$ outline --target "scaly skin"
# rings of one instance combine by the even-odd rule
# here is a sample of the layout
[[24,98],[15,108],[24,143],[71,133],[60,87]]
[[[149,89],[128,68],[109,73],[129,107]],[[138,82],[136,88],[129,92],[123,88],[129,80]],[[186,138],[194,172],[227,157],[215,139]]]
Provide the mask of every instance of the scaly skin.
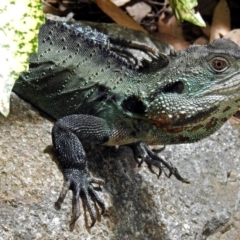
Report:
[[[65,179],[64,187],[56,204],[58,209],[70,188],[73,192],[73,216],[71,224],[71,230],[79,216],[79,195],[83,197],[92,218],[92,226],[96,220],[96,214],[91,204],[90,198],[97,203],[104,212],[104,204],[91,185],[92,181],[102,184],[102,180],[91,178],[88,172],[84,148],[85,144],[119,145],[130,144],[136,156],[149,165],[157,166],[161,175],[162,165],[169,169],[170,173],[182,181],[188,182],[179,175],[176,168],[166,162],[148,148],[147,144],[174,144],[198,141],[219,129],[228,118],[235,113],[240,105],[240,48],[234,43],[226,39],[220,39],[207,46],[192,46],[185,50],[167,55],[155,51],[145,46],[135,45],[130,42],[118,40],[95,31],[90,28],[67,23],[47,21],[40,31],[38,53],[31,55],[29,72],[22,74],[14,88],[15,92],[54,118],[59,119],[54,126],[52,133],[53,142]],[[149,56],[150,60],[144,59],[140,62],[125,49],[138,48]]]

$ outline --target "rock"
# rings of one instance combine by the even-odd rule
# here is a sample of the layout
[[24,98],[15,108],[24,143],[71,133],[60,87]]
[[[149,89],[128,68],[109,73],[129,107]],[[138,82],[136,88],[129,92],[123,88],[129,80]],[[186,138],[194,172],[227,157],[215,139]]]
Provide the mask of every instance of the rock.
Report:
[[54,157],[45,148],[51,144],[51,128],[53,123],[42,116],[31,106],[12,94],[11,111],[9,118],[0,117],[1,127],[0,146],[0,239],[113,239],[190,240],[240,239],[240,147],[239,132],[227,122],[218,132],[206,139],[194,144],[174,145],[167,147],[160,155],[177,167],[182,176],[187,178],[192,183],[188,184],[181,183],[173,177],[167,178],[163,173],[159,180],[156,175],[151,173],[145,163],[139,168],[133,157],[131,149],[127,147],[91,149],[89,156],[89,167],[94,176],[102,178],[107,182],[98,193],[101,198],[105,200],[107,209],[105,214],[99,218],[94,227],[89,230],[88,226],[92,223],[88,213],[84,213],[84,206],[81,210],[82,214],[77,222],[74,232],[69,232],[69,222],[71,218],[71,192],[66,198],[61,210],[55,210],[54,205],[62,186],[63,177],[55,162]]

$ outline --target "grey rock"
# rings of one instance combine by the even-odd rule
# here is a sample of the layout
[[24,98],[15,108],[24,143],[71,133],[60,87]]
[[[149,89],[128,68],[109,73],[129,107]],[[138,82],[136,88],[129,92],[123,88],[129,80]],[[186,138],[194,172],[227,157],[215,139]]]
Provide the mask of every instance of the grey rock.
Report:
[[100,197],[105,200],[107,210],[92,229],[87,228],[91,222],[89,215],[81,209],[82,213],[74,231],[70,233],[68,225],[71,217],[71,193],[69,193],[60,211],[55,210],[54,205],[62,186],[63,177],[54,160],[54,156],[47,146],[51,145],[51,128],[53,123],[40,115],[39,112],[13,94],[11,102],[11,112],[8,118],[0,117],[0,180],[0,239],[116,239],[187,240],[204,239],[213,240],[218,239],[222,240],[239,239],[240,233],[240,146],[239,131],[227,123],[216,133],[210,137],[197,143],[168,146],[160,155],[177,167],[182,176],[188,178],[191,183],[187,184],[180,182],[173,177],[167,178],[163,173],[159,180],[156,175],[150,172],[145,163],[139,168],[133,157],[131,149],[127,147],[89,149],[89,167],[94,176],[103,178],[106,183],[99,192]]

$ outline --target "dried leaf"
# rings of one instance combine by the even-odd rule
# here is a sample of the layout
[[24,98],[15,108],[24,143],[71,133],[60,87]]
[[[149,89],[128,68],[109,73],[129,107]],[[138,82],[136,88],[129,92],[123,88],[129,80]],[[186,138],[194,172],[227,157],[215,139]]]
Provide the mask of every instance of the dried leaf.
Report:
[[230,16],[230,12],[229,7],[226,1],[227,0],[220,0],[214,11],[212,24],[211,28],[210,43],[214,41],[216,39],[224,37],[231,29]]
[[239,45],[240,45],[240,29],[235,29],[227,33],[227,34],[223,37],[229,39],[233,41]]
[[240,123],[240,112],[238,109],[238,112],[234,114],[234,116],[229,119],[229,120],[232,125],[239,125]]
[[136,22],[140,23],[145,16],[149,13],[151,12],[151,7],[147,4],[143,2],[139,2],[137,3],[130,7],[131,6],[127,7],[126,8],[126,9],[130,16],[134,17],[133,18]]
[[194,41],[194,44],[201,45],[207,45],[209,41],[209,39],[203,36],[198,38]]
[[209,39],[210,38],[211,30],[211,26],[207,23],[205,27],[201,27],[201,29],[204,35],[205,36]]
[[147,33],[148,32],[130,17],[126,14],[119,8],[115,5],[109,0],[94,0],[94,1],[102,11],[115,21],[117,23],[122,26],[123,26],[137,30]]
[[169,17],[169,14],[167,15],[163,12],[160,17],[158,21],[158,33],[154,35],[158,38],[158,39],[166,43],[170,44],[177,50],[179,50],[184,49],[190,45],[190,43],[186,41],[183,35],[181,23],[177,20],[175,16],[173,15]]
[[112,2],[117,6],[119,7],[124,5],[129,2],[131,1],[129,0],[111,0],[111,2]]
[[42,4],[43,12],[46,13],[52,14],[55,15],[61,15],[61,13],[58,8],[56,8],[54,7],[45,0],[43,0]]

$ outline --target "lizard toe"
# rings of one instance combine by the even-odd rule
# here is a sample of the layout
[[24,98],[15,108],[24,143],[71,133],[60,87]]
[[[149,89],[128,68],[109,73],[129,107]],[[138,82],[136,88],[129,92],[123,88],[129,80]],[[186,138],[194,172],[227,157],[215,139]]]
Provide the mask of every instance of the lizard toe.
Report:
[[80,171],[76,169],[64,169],[63,172],[65,180],[62,190],[56,203],[55,204],[55,209],[59,210],[69,190],[72,190],[73,194],[72,201],[72,216],[70,224],[70,230],[73,231],[75,224],[78,219],[80,215],[80,197],[82,198],[86,206],[92,221],[90,227],[94,226],[97,219],[97,215],[92,203],[93,202],[97,203],[97,204],[101,209],[101,214],[103,214],[105,210],[105,205],[102,199],[100,198],[91,184],[96,183],[102,185],[104,184],[104,181],[100,179],[91,177],[87,171]]
[[[179,180],[185,183],[189,183],[189,181],[181,176],[177,168],[174,167],[171,163],[166,161],[160,157],[159,157],[157,153],[164,150],[165,146],[159,150],[155,152],[155,151],[150,149],[148,145],[143,142],[139,142],[129,145],[133,150],[135,158],[136,159],[140,159],[140,163],[138,160],[138,166],[142,166],[141,165],[144,161],[148,166],[151,172],[155,173],[151,166],[156,166],[159,170],[159,171],[157,175],[159,178],[163,171],[167,177],[171,177],[171,175],[173,175]],[[164,167],[168,169],[169,173],[165,172]]]

